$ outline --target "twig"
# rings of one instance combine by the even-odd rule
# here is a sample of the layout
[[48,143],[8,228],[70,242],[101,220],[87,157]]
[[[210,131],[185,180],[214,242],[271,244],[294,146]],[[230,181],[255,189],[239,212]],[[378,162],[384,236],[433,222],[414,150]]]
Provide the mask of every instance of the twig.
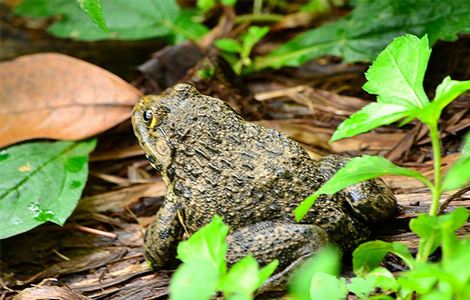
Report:
[[61,258],[65,260],[65,261],[69,261],[71,259],[69,258],[63,254],[62,254],[58,251],[56,249],[52,249],[53,252]]
[[439,210],[439,214],[442,214],[447,207],[450,203],[451,202],[456,199],[459,198],[467,192],[470,191],[470,184],[469,184],[448,197],[442,204]]
[[76,228],[80,230],[81,231],[94,234],[103,236],[108,237],[113,239],[117,238],[117,234],[100,230],[80,225],[76,225]]

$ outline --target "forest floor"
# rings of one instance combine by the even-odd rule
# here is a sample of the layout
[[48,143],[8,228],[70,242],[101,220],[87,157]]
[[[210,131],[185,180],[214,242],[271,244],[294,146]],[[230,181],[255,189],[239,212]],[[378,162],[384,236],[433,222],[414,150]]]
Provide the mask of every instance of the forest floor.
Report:
[[[2,241],[0,246],[2,278],[0,284],[0,300],[13,298],[18,299],[53,298],[74,299],[156,299],[167,295],[169,279],[173,270],[151,271],[144,259],[142,249],[143,233],[163,201],[166,188],[159,174],[148,164],[133,134],[130,121],[125,122],[98,136],[99,144],[91,156],[90,177],[83,196],[73,214],[63,227],[48,223],[28,232]],[[330,153],[383,155],[398,164],[423,172],[432,179],[432,151],[426,128],[414,122],[402,128],[392,125],[352,138],[329,144],[328,139],[341,121],[374,99],[362,90],[367,64],[344,64],[332,57],[317,59],[299,68],[287,68],[274,72],[262,72],[250,77],[234,80],[223,71],[209,81],[195,77],[201,62],[214,64],[217,68],[224,69],[213,56],[199,58],[193,47],[185,45],[165,49],[165,55],[149,60],[150,64],[172,65],[180,53],[195,58],[194,66],[178,75],[166,70],[164,84],[151,77],[151,71],[145,70],[133,80],[134,85],[146,93],[155,93],[179,80],[192,82],[201,92],[224,99],[247,119],[263,126],[275,128],[301,143],[314,159]],[[417,181],[401,177],[384,177],[396,195],[401,210],[395,219],[375,229],[374,238],[403,242],[413,249],[417,248],[417,237],[408,229],[408,221],[419,213],[428,211],[431,198],[429,190]],[[425,85],[430,93],[446,74],[457,80],[470,79],[470,36],[462,36],[457,43],[439,43],[434,47]],[[470,125],[470,93],[454,101],[446,110],[441,121],[444,172],[457,159],[462,137]],[[443,211],[449,211],[456,207],[470,207],[470,187],[451,194],[445,194],[442,201]],[[404,268],[395,257],[389,256],[385,262],[390,269],[399,271]],[[350,277],[351,271],[346,257],[343,273]],[[470,223],[459,231],[459,235],[468,235]]]

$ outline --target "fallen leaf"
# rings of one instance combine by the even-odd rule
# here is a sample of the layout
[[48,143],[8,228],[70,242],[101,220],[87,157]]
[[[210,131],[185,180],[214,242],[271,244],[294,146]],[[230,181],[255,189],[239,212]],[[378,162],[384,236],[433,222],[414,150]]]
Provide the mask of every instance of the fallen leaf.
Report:
[[37,138],[49,138],[56,139],[77,140],[86,138],[108,129],[128,118],[137,99],[141,96],[141,92],[115,75],[105,70],[81,60],[60,54],[51,53],[28,55],[0,64],[0,128],[0,148],[17,142]]

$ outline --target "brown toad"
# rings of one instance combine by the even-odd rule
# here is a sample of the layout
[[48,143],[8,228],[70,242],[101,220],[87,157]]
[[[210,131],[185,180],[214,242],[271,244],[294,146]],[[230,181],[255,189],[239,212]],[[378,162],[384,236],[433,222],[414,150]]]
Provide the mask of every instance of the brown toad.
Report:
[[318,161],[313,161],[299,144],[274,129],[265,128],[245,121],[221,100],[200,94],[192,85],[179,84],[160,95],[143,97],[134,108],[132,119],[135,133],[151,164],[160,171],[168,187],[164,203],[146,233],[145,240],[145,256],[155,266],[159,267],[175,262],[176,247],[185,233],[190,235],[209,222],[215,214],[222,216],[225,223],[230,226],[227,261],[232,263],[249,254],[253,254],[260,264],[266,264],[275,258],[279,258],[278,279],[305,257],[330,241],[338,245],[344,250],[349,250],[368,238],[370,224],[382,222],[394,214],[397,206],[395,197],[381,180],[371,180],[346,189],[336,195],[320,197],[305,218],[299,224],[295,221],[293,211],[301,201],[316,190],[346,163],[347,158],[336,155],[328,156]]

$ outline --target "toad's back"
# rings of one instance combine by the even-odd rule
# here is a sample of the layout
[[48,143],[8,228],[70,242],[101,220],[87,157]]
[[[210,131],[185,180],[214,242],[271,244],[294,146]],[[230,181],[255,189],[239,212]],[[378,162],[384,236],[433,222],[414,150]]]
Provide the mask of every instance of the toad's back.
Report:
[[[268,129],[245,121],[221,100],[202,95],[190,85],[180,85],[162,96],[150,96],[143,100],[141,106],[158,103],[159,107],[151,109],[164,111],[154,128],[144,128],[145,132],[135,131],[143,147],[154,147],[164,141],[168,155],[161,170],[169,185],[168,198],[177,205],[185,229],[191,233],[210,221],[214,214],[221,215],[232,231],[264,221],[275,221],[296,224],[292,212],[303,199],[315,191],[339,169],[348,160],[341,156],[329,156],[319,161],[313,161],[299,144],[274,129]],[[368,227],[364,225],[388,218],[396,211],[396,200],[388,188],[379,180],[372,180],[355,186],[333,196],[320,197],[301,223],[320,225],[333,240],[345,249],[350,249],[368,237]],[[143,113],[137,106],[134,115]],[[153,152],[146,151],[151,157]]]

